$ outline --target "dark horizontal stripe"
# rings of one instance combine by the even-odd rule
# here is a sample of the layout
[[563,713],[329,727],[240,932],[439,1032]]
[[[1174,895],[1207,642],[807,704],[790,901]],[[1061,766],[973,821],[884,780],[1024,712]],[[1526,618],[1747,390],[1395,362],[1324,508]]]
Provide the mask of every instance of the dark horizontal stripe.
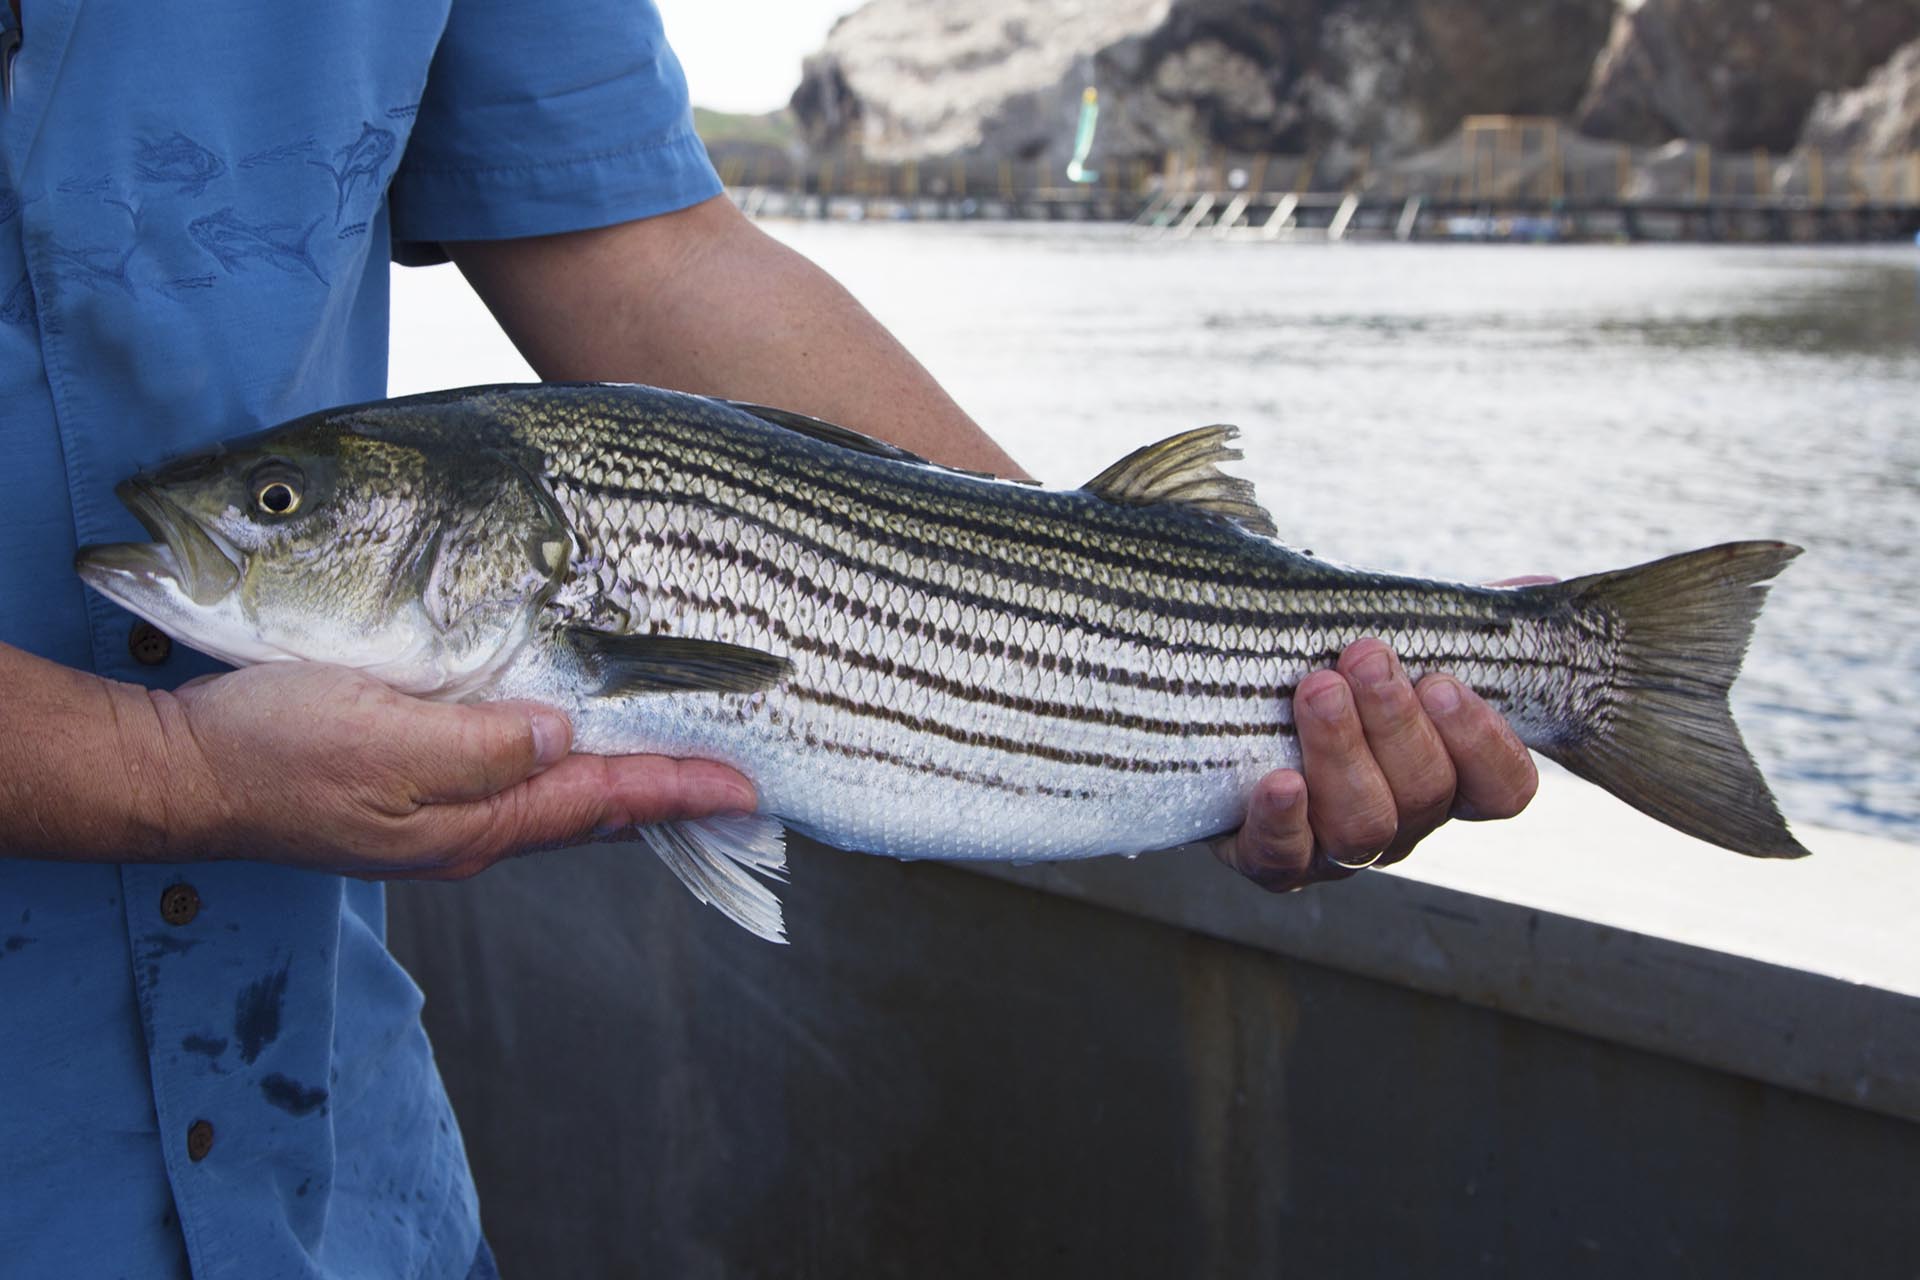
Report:
[[[1046,545],[1016,530],[969,526],[984,546],[968,546],[964,540],[938,542],[915,536],[899,526],[864,522],[827,507],[814,506],[799,498],[791,488],[682,458],[674,463],[682,474],[695,475],[785,511],[846,536],[938,564],[963,566],[988,579],[1061,593],[1078,600],[1227,624],[1251,625],[1256,613],[1185,601],[1131,587],[1119,581],[1100,583],[1039,564],[1023,564],[1007,552],[1015,541],[1036,552],[1035,560],[1069,558],[1106,567],[1116,578],[1142,568],[1137,559],[1107,558],[1076,544]],[[583,476],[573,479],[574,486],[603,498],[697,503],[778,529],[841,560],[862,564],[879,563],[860,550],[819,543],[786,522],[770,521],[698,493],[642,489],[593,481]],[[1199,588],[1213,584],[1213,578],[1194,576],[1186,567],[1160,566],[1161,575]],[[921,578],[890,565],[897,578],[943,592],[951,590],[943,581]]]
[[[962,648],[977,655],[1008,660],[1037,670],[1134,687],[1181,697],[1244,699],[1291,693],[1291,687],[1269,688],[1250,682],[1232,682],[1190,678],[1166,678],[1118,665],[1035,650],[989,636],[963,633],[828,588],[816,580],[784,570],[751,550],[688,534],[648,534],[639,541],[661,550],[679,549],[710,556],[759,575],[779,587],[800,592],[826,608],[859,621],[873,621],[892,630],[904,632],[945,647]],[[771,621],[772,615],[756,609],[757,614]]]
[[[1161,543],[1213,559],[1223,572],[1237,572],[1233,551],[1221,544],[1225,531],[1205,524],[1152,519],[1139,509],[1072,498],[1057,491],[1013,486],[994,489],[994,500],[972,499],[961,489],[975,482],[934,465],[898,467],[854,453],[843,452],[751,415],[747,424],[730,415],[668,412],[644,414],[638,434],[608,437],[602,446],[608,454],[632,460],[645,448],[679,461],[695,453],[720,454],[742,465],[783,477],[799,476],[866,505],[881,504],[900,514],[925,519],[929,501],[949,514],[965,506],[990,519],[1044,525],[1047,536],[1065,546],[1074,545],[1066,530],[1092,530],[1118,537],[1136,537],[1148,520]],[[1059,509],[1072,501],[1072,519],[1066,518]]]
[[[1275,609],[1227,607],[1171,598],[1150,588],[1134,588],[1123,579],[1152,571],[1171,582],[1203,590],[1231,586],[1272,595],[1288,592],[1364,594],[1370,592],[1431,599],[1438,605],[1468,601],[1463,589],[1398,580],[1376,581],[1368,575],[1329,570],[1327,577],[1300,581],[1279,581],[1293,566],[1275,562],[1267,575],[1252,577],[1243,565],[1193,566],[1151,556],[1155,544],[1133,529],[1119,546],[1126,554],[1105,554],[1078,541],[1041,538],[1022,526],[993,527],[960,517],[949,528],[974,533],[985,549],[916,537],[897,525],[863,520],[806,500],[789,484],[712,466],[690,456],[663,456],[661,461],[680,471],[736,490],[854,538],[900,550],[937,563],[962,565],[990,578],[1064,593],[1080,599],[1220,625],[1258,627],[1271,617],[1287,615]],[[692,501],[785,530],[790,526],[762,519],[699,494],[595,481],[583,474],[558,478],[599,497],[648,501]],[[1109,570],[1119,581],[1095,584],[1085,577],[1014,560],[1005,553],[1012,544]],[[1511,617],[1477,618],[1442,612],[1404,611],[1392,615],[1459,629],[1504,629]],[[856,563],[874,563],[858,551],[833,547],[830,554]],[[845,496],[858,508],[872,507],[868,490],[849,490]],[[925,511],[902,509],[898,515],[927,524]],[[936,590],[947,590],[945,584],[923,580]]]
[[[786,570],[749,550],[690,532],[642,536],[649,545],[710,556],[766,574],[781,588],[803,590],[817,601],[861,619],[871,614],[893,627],[917,628],[944,645],[960,645],[993,657],[1007,656],[1053,670],[1181,695],[1252,698],[1264,691],[1254,684],[1159,678],[1146,673],[1045,653],[1033,653],[991,637],[965,634],[946,627],[928,628],[915,619],[848,596],[800,573]],[[1061,617],[1033,607],[897,577],[872,562],[845,558],[829,547],[754,516],[695,499],[690,505],[751,524],[776,538],[788,539],[832,561],[858,568],[922,594],[969,604],[984,612],[1002,614],[1062,629],[1070,627],[1136,646],[1207,657],[1294,661],[1314,666],[1334,664],[1345,647],[1346,639],[1308,648],[1276,644],[1272,649],[1245,649],[1210,643],[1175,642],[1148,632],[1135,632],[1089,620]],[[1548,658],[1453,647],[1419,647],[1407,642],[1424,630],[1437,640],[1470,638],[1471,630],[1430,626],[1427,620],[1387,614],[1327,614],[1310,627],[1303,622],[1295,630],[1319,629],[1338,635],[1378,635],[1391,640],[1399,633],[1396,651],[1423,663],[1446,664],[1481,662],[1510,667],[1606,675],[1607,670],[1571,659]],[[1515,620],[1517,626],[1542,625]]]
[[[967,549],[908,537],[895,527],[843,517],[831,508],[803,503],[769,458],[788,471],[798,470],[861,508],[880,506],[904,518],[970,532],[989,541],[1015,541],[1125,573],[1137,569],[1142,551],[1171,578],[1189,584],[1225,584],[1266,592],[1388,593],[1430,597],[1438,604],[1471,600],[1468,588],[1342,570],[1286,552],[1275,573],[1309,571],[1304,579],[1279,584],[1245,574],[1243,560],[1216,540],[1191,541],[1182,526],[1153,521],[1150,538],[1142,537],[1148,519],[1136,509],[1109,508],[1090,502],[1076,505],[1072,523],[1034,505],[1037,495],[1020,488],[1005,489],[1000,503],[966,501],[940,471],[892,473],[921,477],[919,503],[894,503],[886,488],[842,479],[864,459],[849,454],[844,465],[824,467],[793,452],[769,453],[763,441],[733,439],[738,423],[716,423],[700,416],[647,416],[646,425],[682,427],[686,431],[651,431],[638,443],[655,448],[651,457],[670,468],[690,465],[718,483],[738,483],[766,501],[794,510],[851,536],[913,549],[924,558],[965,565],[989,576],[1065,592],[1078,598],[1219,625],[1269,629],[1284,618],[1296,629],[1416,632],[1428,628],[1451,634],[1499,634],[1539,620],[1549,607],[1539,605],[1492,619],[1423,611],[1335,611],[1302,613],[1197,606],[1111,587],[1086,594],[1083,580],[1043,569],[1026,569],[1022,578],[1009,578],[1005,559],[982,560]],[[1485,660],[1516,667],[1561,668],[1604,676],[1604,669],[1580,662],[1450,649],[1430,651],[1438,661]],[[1085,531],[1083,518],[1105,522],[1135,555],[1127,559],[1106,557],[1061,530]],[[772,487],[746,484],[742,472],[717,470],[689,455],[722,453],[744,467],[769,476]],[[1317,654],[1280,646],[1270,650],[1215,650],[1233,656],[1335,659],[1336,649]],[[795,535],[822,555],[880,570],[878,562]],[[1192,576],[1196,567],[1164,556],[1169,542],[1206,559],[1206,577]],[[906,584],[922,581],[934,593],[953,594],[944,583],[918,579],[888,566],[889,577]],[[621,490],[635,497],[658,498],[656,491],[601,485],[600,491]],[[954,515],[947,523],[930,517],[929,500]],[[641,457],[628,452],[621,457],[631,467],[645,465]],[[779,528],[737,511],[733,513],[767,527]],[[628,437],[617,442],[630,450],[637,441]],[[676,448],[660,444],[661,435],[671,437]]]
[[[1437,608],[1432,612],[1330,610],[1302,613],[1191,606],[1157,597],[1104,587],[1088,594],[1077,580],[1053,573],[1019,579],[1041,589],[1059,590],[1078,599],[1119,605],[1144,613],[1179,616],[1206,624],[1261,630],[1315,630],[1357,635],[1432,632],[1444,637],[1510,634],[1517,628],[1541,623],[1523,614],[1492,618],[1467,616],[1441,611],[1448,603],[1467,599],[1442,586],[1428,595]],[[838,562],[859,566],[905,586],[978,605],[980,597],[823,542],[780,524],[695,494],[675,494],[666,499],[737,518],[802,545]],[[1605,670],[1578,661],[1448,647],[1431,649],[1422,654],[1443,661],[1482,660],[1538,669],[1568,669],[1600,676]],[[1334,661],[1344,646],[1311,650],[1277,645],[1270,649],[1241,649],[1205,645],[1207,651],[1242,657]],[[917,549],[922,558],[965,565],[989,577],[1010,581],[998,562],[983,562],[967,551],[922,543]],[[887,530],[838,521],[829,509],[807,508],[815,521],[869,542],[884,541]],[[1418,588],[1397,584],[1373,586],[1358,578],[1329,589],[1329,593],[1423,595]],[[1046,621],[1060,621],[1053,614],[989,595],[999,609]],[[1075,615],[1083,628],[1114,639],[1143,634],[1109,627]],[[646,492],[595,486],[602,497],[637,497]],[[778,492],[758,492],[764,500],[798,509]],[[726,484],[733,477],[709,470],[711,478]],[[1276,591],[1297,592],[1314,590],[1290,584]],[[1192,651],[1193,646],[1175,646],[1156,637],[1156,644]]]
[[[1019,782],[988,774],[913,759],[893,753],[820,738],[814,731],[803,729],[797,737],[807,747],[848,758],[875,762],[920,774],[930,773],[942,778],[1009,792],[1021,796],[1036,795],[1081,801],[1095,800],[1098,794],[1087,788],[1061,788],[1034,782]],[[769,720],[777,727],[787,727],[778,712],[769,711]]]
[[[1293,725],[1270,718],[1255,722],[1178,721],[1122,712],[1112,707],[1090,712],[1087,708],[1014,694],[990,686],[969,684],[903,662],[794,633],[784,620],[746,603],[701,597],[675,586],[668,588],[668,596],[680,604],[744,617],[780,639],[790,650],[813,654],[835,662],[906,682],[963,701],[1002,708],[1024,714],[1110,728],[1191,739],[1209,737],[1293,736]],[[1267,695],[1277,700],[1292,696],[1293,685],[1274,687]],[[1256,686],[1243,685],[1251,698]]]
[[973,749],[990,750],[1065,764],[1104,769],[1112,772],[1157,774],[1170,773],[1196,773],[1238,767],[1240,762],[1230,759],[1184,760],[1148,760],[1050,746],[956,727],[918,717],[900,709],[862,702],[829,692],[802,687],[789,682],[782,690],[798,699],[853,715],[893,723],[913,731],[953,741]]
[[[1287,642],[1288,633],[1304,631],[1362,635],[1428,630],[1462,635],[1474,628],[1446,615],[1330,612],[1305,614],[1210,610],[1189,610],[1185,620],[1220,629],[1237,628],[1272,635],[1271,644],[1250,649],[1218,642],[1177,641],[1153,632],[1131,630],[1079,614],[1064,616],[1035,606],[915,577],[877,561],[866,559],[759,516],[692,494],[675,494],[668,500],[757,528],[764,533],[913,592],[1045,625],[1074,628],[1107,639],[1173,652],[1262,659],[1331,660],[1343,646],[1302,649]],[[1133,611],[1151,616],[1180,612],[1144,596]],[[577,491],[615,499],[634,495],[581,482]],[[774,572],[791,582],[795,575],[776,566]]]

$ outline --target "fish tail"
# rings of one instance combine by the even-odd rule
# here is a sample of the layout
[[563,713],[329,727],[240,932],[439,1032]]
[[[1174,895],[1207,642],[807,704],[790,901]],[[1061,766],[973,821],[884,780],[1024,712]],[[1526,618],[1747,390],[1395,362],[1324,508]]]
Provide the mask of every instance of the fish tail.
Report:
[[1702,840],[1754,857],[1801,857],[1808,852],[1790,832],[1732,717],[1728,698],[1767,592],[1766,584],[1802,550],[1780,542],[1742,542],[1676,555],[1637,567],[1580,578],[1538,590],[1562,593],[1580,611],[1608,617],[1618,638],[1615,672],[1598,716],[1556,741],[1540,745],[1543,753],[1649,815]]

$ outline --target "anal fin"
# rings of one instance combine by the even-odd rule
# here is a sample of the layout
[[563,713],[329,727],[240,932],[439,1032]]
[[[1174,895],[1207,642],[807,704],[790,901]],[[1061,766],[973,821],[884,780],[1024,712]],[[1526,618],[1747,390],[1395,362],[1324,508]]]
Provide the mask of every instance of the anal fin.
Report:
[[786,942],[782,911],[776,892],[758,877],[785,881],[784,827],[778,820],[757,813],[654,825],[638,829],[638,834],[697,899],[718,909],[726,917],[758,937],[781,945]]

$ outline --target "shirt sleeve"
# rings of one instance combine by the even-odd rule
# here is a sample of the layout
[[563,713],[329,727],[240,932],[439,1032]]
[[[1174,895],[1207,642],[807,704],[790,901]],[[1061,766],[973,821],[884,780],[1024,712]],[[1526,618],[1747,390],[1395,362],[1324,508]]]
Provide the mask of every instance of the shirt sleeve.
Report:
[[394,259],[409,266],[445,261],[441,241],[514,238],[599,227],[684,208],[718,194],[723,189],[693,126],[685,79],[651,0],[452,0],[448,23],[431,65],[409,142],[390,188]]

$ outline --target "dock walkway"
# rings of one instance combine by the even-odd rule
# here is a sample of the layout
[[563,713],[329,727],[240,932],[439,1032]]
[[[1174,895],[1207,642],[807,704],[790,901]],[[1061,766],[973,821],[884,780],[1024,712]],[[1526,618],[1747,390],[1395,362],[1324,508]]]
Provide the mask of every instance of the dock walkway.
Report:
[[753,216],[867,220],[1019,220],[1129,222],[1151,237],[1337,241],[1350,238],[1517,240],[1663,240],[1796,242],[1912,240],[1920,231],[1920,152],[1891,157],[1802,152],[1779,156],[1763,152],[1731,153],[1681,141],[1653,149],[1603,143],[1563,132],[1550,121],[1474,116],[1454,138],[1428,151],[1373,163],[1365,150],[1339,157],[1170,153],[1156,165],[1137,160],[1100,163],[1098,181],[1078,184],[1039,164],[969,159],[880,165],[855,156],[804,161],[723,159],[720,175],[738,204]]

